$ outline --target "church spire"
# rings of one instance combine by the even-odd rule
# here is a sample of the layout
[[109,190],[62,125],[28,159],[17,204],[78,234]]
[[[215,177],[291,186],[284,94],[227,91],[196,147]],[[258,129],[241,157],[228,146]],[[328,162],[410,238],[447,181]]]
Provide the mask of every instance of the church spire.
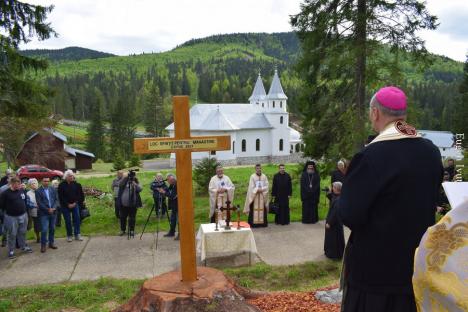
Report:
[[261,101],[265,100],[266,98],[266,93],[262,80],[260,72],[259,72],[257,80],[255,84],[255,86],[251,96],[249,99],[250,102]]
[[287,97],[284,92],[279,78],[277,69],[275,67],[275,71],[271,86],[270,87],[269,91],[268,96],[267,96],[269,100],[287,100]]

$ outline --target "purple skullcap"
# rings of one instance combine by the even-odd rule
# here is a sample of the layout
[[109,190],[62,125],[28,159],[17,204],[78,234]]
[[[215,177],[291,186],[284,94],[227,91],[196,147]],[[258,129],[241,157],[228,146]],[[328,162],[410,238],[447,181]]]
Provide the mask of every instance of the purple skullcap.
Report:
[[375,95],[377,100],[382,106],[392,110],[406,110],[407,106],[406,97],[405,93],[400,89],[396,87],[390,86],[388,87],[384,87],[379,90]]

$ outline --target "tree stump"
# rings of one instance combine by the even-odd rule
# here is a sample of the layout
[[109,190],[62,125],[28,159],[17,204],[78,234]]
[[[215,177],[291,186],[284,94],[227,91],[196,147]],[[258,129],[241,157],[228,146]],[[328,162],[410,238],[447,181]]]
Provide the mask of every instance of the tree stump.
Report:
[[207,311],[226,312],[230,311],[243,312],[257,312],[261,310],[247,303],[244,297],[249,295],[248,291],[238,286],[222,272],[215,269],[204,267],[197,268],[198,276],[198,280],[194,282],[181,282],[181,274],[178,270],[163,274],[145,282],[140,290],[129,302],[113,311],[118,312],[184,312]]

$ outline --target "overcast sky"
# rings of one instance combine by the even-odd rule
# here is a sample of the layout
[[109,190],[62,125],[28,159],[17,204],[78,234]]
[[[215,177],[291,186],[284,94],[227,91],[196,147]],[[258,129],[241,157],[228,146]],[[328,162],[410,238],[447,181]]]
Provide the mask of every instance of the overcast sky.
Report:
[[[277,32],[292,31],[288,16],[298,13],[301,0],[126,0],[30,0],[29,3],[45,5],[55,4],[55,8],[48,19],[60,36],[41,42],[33,41],[21,48],[28,49],[40,48],[51,49],[78,46],[121,55],[138,54],[145,52],[159,52],[169,50],[191,38],[200,38],[215,34],[254,32]],[[431,13],[439,17],[440,26],[436,31],[420,33],[426,41],[427,49],[434,53],[448,56],[463,62],[468,51],[468,0],[427,0]]]

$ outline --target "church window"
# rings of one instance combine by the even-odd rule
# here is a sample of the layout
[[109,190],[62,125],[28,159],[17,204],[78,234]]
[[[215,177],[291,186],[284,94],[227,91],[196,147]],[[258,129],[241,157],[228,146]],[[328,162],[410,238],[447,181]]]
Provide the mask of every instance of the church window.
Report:
[[232,146],[232,151],[234,155],[235,153],[235,141],[233,141]]
[[283,151],[283,139],[280,139],[279,142],[279,151]]
[[264,107],[264,103],[262,101],[262,107]]
[[275,108],[275,101],[273,101],[273,108]]
[[256,139],[256,151],[260,151],[260,139]]
[[283,124],[283,116],[281,116],[280,119],[280,124]]
[[216,155],[216,151],[210,151],[210,155]]
[[300,152],[300,144],[296,144],[295,148],[295,152],[298,153]]
[[303,144],[300,145],[300,150],[303,152],[305,149],[305,145]]
[[244,138],[242,141],[242,152],[246,152],[246,141]]
[[282,101],[280,101],[280,108],[282,108]]

